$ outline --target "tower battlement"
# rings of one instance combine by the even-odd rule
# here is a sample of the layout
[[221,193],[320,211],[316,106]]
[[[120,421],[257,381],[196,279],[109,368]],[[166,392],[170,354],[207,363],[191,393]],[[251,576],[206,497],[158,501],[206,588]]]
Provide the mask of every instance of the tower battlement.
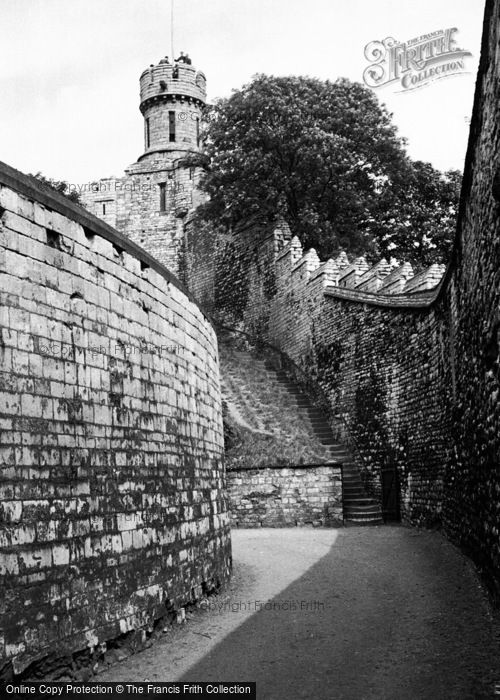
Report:
[[143,114],[151,103],[178,99],[197,102],[203,107],[206,102],[206,78],[203,72],[197,70],[193,65],[181,63],[164,63],[160,62],[156,65],[152,65],[140,75],[140,109]]

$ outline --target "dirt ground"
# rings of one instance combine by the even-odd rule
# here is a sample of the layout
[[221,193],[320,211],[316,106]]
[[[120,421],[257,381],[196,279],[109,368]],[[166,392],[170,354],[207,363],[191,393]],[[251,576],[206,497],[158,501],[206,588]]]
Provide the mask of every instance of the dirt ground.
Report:
[[256,681],[258,700],[300,699],[317,700],[401,700],[493,698],[495,682],[500,683],[500,626],[471,563],[439,534],[395,526],[345,528],[341,529],[279,529],[237,530],[233,532],[234,574],[230,585],[203,608],[195,611],[183,625],[170,629],[154,646],[98,675],[94,680],[123,681]]

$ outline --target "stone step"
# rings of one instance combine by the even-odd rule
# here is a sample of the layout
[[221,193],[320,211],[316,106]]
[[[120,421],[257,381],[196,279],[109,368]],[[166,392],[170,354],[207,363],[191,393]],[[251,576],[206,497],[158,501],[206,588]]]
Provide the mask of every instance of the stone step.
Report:
[[380,517],[345,517],[344,519],[346,523],[352,524],[356,524],[358,526],[367,526],[382,525],[384,520]]
[[275,381],[280,387],[286,389],[287,392],[298,396],[303,396],[307,398],[300,389],[299,389],[292,384],[290,383],[286,383],[279,380],[272,379],[272,375],[270,375],[269,378],[271,381]]
[[364,516],[375,517],[381,517],[381,508],[375,505],[365,505],[353,506],[344,504],[344,513],[345,517],[360,517]]
[[[317,429],[313,431],[312,430],[312,434],[316,436],[316,437],[323,438],[327,437],[328,438],[334,439],[333,433],[329,430],[327,429],[319,430],[321,429]],[[335,442],[336,445],[338,445],[338,442]]]
[[348,517],[350,518],[345,517],[344,520],[346,524],[355,524],[359,526],[364,526],[383,525],[383,519],[380,517]]
[[362,494],[354,496],[352,495],[348,495],[344,493],[344,506],[349,512],[353,512],[358,506],[362,508],[369,506],[377,510],[377,512],[380,512],[380,508],[378,504],[375,503],[373,499]]

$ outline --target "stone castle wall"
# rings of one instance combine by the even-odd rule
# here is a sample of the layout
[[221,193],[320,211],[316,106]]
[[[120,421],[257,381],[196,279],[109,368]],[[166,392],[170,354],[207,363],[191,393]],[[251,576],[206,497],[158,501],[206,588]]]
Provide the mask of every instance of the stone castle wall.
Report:
[[480,62],[465,170],[455,252],[439,303],[449,307],[452,321],[448,337],[451,396],[450,408],[453,419],[452,449],[447,464],[443,513],[447,529],[455,540],[474,556],[479,565],[496,584],[496,591],[500,598],[500,538],[499,515],[500,487],[500,142],[500,0],[487,0]]
[[[188,212],[200,204],[203,198],[197,187],[200,175],[199,167],[186,168],[180,165],[180,160],[171,160],[161,156],[156,157],[150,156],[147,161],[141,161],[129,167],[124,177],[104,179],[89,185],[82,194],[82,201],[90,212],[121,232],[144,249],[174,274],[179,275],[181,271],[179,261],[183,258],[184,244],[184,222]],[[160,186],[165,187],[165,205],[162,210]]]
[[472,555],[498,596],[500,592],[500,529],[498,523],[500,444],[500,352],[500,175],[499,111],[500,99],[500,0],[487,0],[482,50],[460,206],[456,241],[451,262],[441,282],[442,270],[435,267],[416,276],[406,264],[392,270],[386,260],[371,268],[362,259],[350,263],[342,257],[321,263],[313,250],[303,254],[299,241],[288,236],[280,224],[276,233],[266,224],[256,224],[250,236],[239,230],[224,239],[216,235],[198,262],[195,227],[190,231],[187,249],[191,254],[188,280],[194,291],[220,321],[262,336],[293,358],[328,394],[334,422],[346,423],[345,436],[355,446],[368,489],[380,494],[382,469],[398,468],[403,519],[416,524],[444,526],[451,538]]
[[187,221],[185,253],[186,282],[196,299],[221,322],[234,327],[240,326],[255,335],[267,338],[271,311],[276,293],[276,282],[277,278],[276,257],[279,251],[291,237],[289,226],[286,222],[264,222],[258,219],[244,223],[231,233],[217,230],[195,217]]
[[0,354],[1,358],[0,429],[0,564],[2,621],[0,667],[11,662],[16,673],[49,653],[57,656],[96,646],[133,629],[151,630],[155,620],[193,600],[228,577],[230,566],[230,542],[223,462],[223,442],[217,343],[211,323],[176,279],[144,251],[76,205],[0,163]]

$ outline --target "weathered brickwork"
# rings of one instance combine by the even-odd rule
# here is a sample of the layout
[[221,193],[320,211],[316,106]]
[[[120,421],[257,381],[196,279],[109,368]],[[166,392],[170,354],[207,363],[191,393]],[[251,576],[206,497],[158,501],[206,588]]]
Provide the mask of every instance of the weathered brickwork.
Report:
[[202,594],[202,589],[225,581],[230,571],[230,541],[222,455],[223,439],[216,336],[209,321],[174,277],[123,236],[58,195],[49,193],[30,179],[0,163],[0,358],[0,559],[2,627],[0,635],[0,666],[11,661],[17,673],[49,652],[62,654],[97,645],[130,630],[150,627],[156,619]]
[[452,310],[453,325],[450,337],[450,356],[453,422],[453,449],[447,467],[445,490],[444,517],[448,530],[475,558],[495,584],[500,597],[500,301],[500,0],[487,0],[482,49],[468,151],[466,161],[455,258],[447,281],[446,298]]
[[201,222],[196,218],[189,220],[186,227],[186,282],[194,295],[207,310],[215,315],[218,321],[229,326],[242,326],[256,336],[267,337],[273,297],[276,293],[276,256],[285,243],[291,239],[289,226],[285,221],[267,222],[256,220],[247,222],[236,228],[231,235]]
[[296,347],[302,366],[320,383],[336,412],[346,419],[349,429],[344,437],[359,451],[368,488],[374,495],[381,496],[380,474],[382,469],[397,467],[399,475],[402,517],[414,524],[429,526],[441,522],[444,469],[449,449],[448,435],[449,417],[447,412],[449,387],[449,377],[442,317],[437,310],[430,313],[426,309],[402,310],[364,305],[336,298],[333,293],[326,295],[319,313],[312,316],[307,350],[302,343],[303,353]]
[[316,526],[339,526],[343,523],[342,506],[342,473],[340,467],[325,465],[305,467],[229,470],[227,476],[229,503],[232,524],[236,527],[283,527],[311,525]]
[[[262,235],[254,232],[251,243],[236,232],[223,246],[212,247],[213,284],[199,291],[193,283],[194,294],[211,301],[213,313],[224,321],[262,336],[293,358],[328,393],[336,431],[344,418],[370,490],[380,494],[382,468],[398,467],[402,517],[414,524],[442,524],[452,539],[472,555],[500,597],[500,411],[499,407],[500,357],[500,126],[500,0],[487,0],[482,50],[463,184],[456,241],[451,262],[437,289],[442,270],[435,268],[415,277],[407,263],[392,271],[385,261],[370,269],[361,258],[350,263],[344,256],[322,263],[313,250],[303,254],[299,241],[261,227]],[[199,262],[202,282],[210,278],[207,272],[210,256]],[[190,281],[196,279],[197,261],[193,257]],[[222,300],[220,278],[228,287]]]

